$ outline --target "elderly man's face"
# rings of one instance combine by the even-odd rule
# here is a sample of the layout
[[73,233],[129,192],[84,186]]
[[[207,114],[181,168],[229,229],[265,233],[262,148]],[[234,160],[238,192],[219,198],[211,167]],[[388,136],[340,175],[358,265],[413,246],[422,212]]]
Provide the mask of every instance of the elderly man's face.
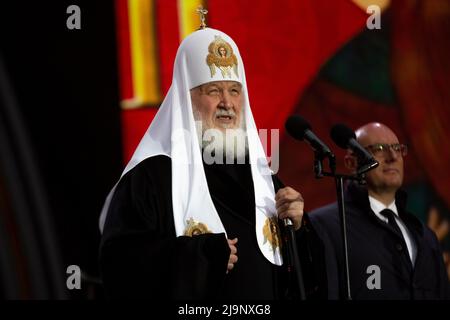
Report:
[[243,98],[242,95],[242,87],[239,82],[231,81],[217,81],[205,84],[195,88],[191,89],[191,97],[193,109],[196,120],[201,120],[204,129],[219,129],[223,131],[226,129],[234,129],[239,128],[241,123]]
[[[404,169],[403,157],[401,152],[395,152],[392,148],[388,148],[385,152],[379,152],[374,154],[374,158],[379,162],[379,166],[367,173],[366,180],[367,180],[368,188],[378,192],[383,191],[395,191],[401,187],[403,181]],[[366,147],[378,144],[388,144],[390,145],[399,143],[397,136],[388,128],[386,126],[374,124],[364,128],[358,137],[358,140],[362,146]]]

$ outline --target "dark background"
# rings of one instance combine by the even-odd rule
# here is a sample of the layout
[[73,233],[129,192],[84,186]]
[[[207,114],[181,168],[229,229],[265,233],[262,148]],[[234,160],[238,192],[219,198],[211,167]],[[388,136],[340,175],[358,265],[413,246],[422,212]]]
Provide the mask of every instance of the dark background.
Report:
[[[0,161],[0,180],[3,187],[0,191],[5,209],[0,211],[0,222],[6,242],[0,243],[0,250],[9,251],[14,276],[5,274],[7,267],[2,262],[0,272],[4,283],[7,278],[15,278],[16,289],[7,290],[3,285],[3,296],[10,298],[86,298],[101,297],[102,293],[95,281],[98,279],[97,254],[99,242],[98,218],[106,195],[122,170],[122,154],[118,89],[114,11],[113,1],[95,1],[11,2],[0,4],[0,55],[4,68],[0,118],[5,142],[0,152],[13,154],[14,160],[10,164]],[[21,201],[28,203],[26,219],[21,221],[15,218],[16,208],[10,186],[18,180],[7,177],[15,170],[24,189],[33,192],[29,177],[24,173],[27,162],[38,179],[37,191],[44,208],[38,215],[34,202],[24,195]],[[36,284],[32,272],[34,258],[27,248],[34,242],[42,242],[37,248],[48,284]],[[69,291],[65,288],[66,268],[70,265],[79,265],[83,275],[82,289]],[[66,27],[67,7],[73,4],[79,5],[81,9],[81,30],[70,30]],[[45,235],[58,250],[51,259],[44,258],[48,249],[42,239]],[[43,223],[47,225],[46,234],[39,234],[38,225]],[[34,238],[30,238],[26,229],[36,230]],[[9,121],[13,118],[21,123]]]

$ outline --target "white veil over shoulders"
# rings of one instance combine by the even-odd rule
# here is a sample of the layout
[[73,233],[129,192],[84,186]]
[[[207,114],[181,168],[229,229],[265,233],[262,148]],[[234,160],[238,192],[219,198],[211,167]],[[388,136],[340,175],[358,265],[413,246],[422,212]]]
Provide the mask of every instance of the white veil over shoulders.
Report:
[[[194,32],[183,40],[176,55],[172,84],[154,119],[141,140],[131,159],[122,173],[122,177],[142,161],[155,155],[165,155],[171,158],[172,166],[172,201],[176,235],[183,236],[190,221],[202,223],[212,233],[227,233],[214,206],[209,190],[203,166],[201,149],[198,142],[190,95],[190,90],[202,84],[214,81],[237,81],[242,84],[243,104],[249,156],[255,196],[255,230],[258,243],[262,253],[272,264],[281,265],[282,261],[279,242],[273,240],[273,222],[277,215],[275,205],[275,193],[270,170],[265,153],[260,140],[250,107],[243,63],[238,48],[233,40],[223,32],[208,27]],[[228,46],[228,55],[234,55],[235,66],[223,70],[208,59],[213,41],[224,41]],[[107,197],[100,216],[100,230],[103,230],[110,203],[115,191],[116,184]]]

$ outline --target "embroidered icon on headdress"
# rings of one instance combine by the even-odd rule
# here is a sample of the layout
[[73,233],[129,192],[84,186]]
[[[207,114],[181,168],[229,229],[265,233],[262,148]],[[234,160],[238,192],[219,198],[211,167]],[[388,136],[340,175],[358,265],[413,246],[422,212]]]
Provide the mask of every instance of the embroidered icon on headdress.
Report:
[[275,252],[276,248],[281,247],[281,240],[279,227],[277,219],[277,217],[272,217],[266,219],[263,229],[264,240],[264,244],[268,241],[272,247]]
[[187,225],[184,234],[186,236],[193,236],[202,234],[211,233],[206,224],[199,222],[195,221],[193,218],[189,218],[186,222],[187,222]]
[[223,79],[227,77],[232,78],[231,69],[238,78],[238,71],[237,67],[238,63],[236,55],[233,52],[232,46],[219,36],[215,36],[215,40],[209,45],[208,49],[209,53],[207,56],[206,61],[210,69],[211,73],[211,77],[214,77],[217,67],[221,72]]

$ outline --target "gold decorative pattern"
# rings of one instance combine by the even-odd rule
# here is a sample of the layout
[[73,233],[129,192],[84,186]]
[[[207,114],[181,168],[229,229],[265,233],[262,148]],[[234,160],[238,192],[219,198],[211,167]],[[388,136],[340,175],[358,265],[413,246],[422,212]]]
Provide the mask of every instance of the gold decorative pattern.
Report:
[[232,78],[231,69],[238,78],[238,68],[237,70],[238,63],[237,58],[233,52],[231,45],[224,40],[219,36],[215,36],[215,40],[209,45],[208,50],[209,54],[207,56],[206,61],[210,69],[211,73],[211,77],[214,77],[217,67],[221,72],[223,79],[227,77]]
[[264,244],[268,241],[272,247],[275,252],[276,248],[281,248],[281,238],[279,226],[277,217],[272,217],[266,219],[263,229],[264,240]]
[[184,234],[186,236],[193,236],[202,234],[211,233],[206,224],[199,222],[196,221],[192,218],[190,218],[186,221],[187,225]]

